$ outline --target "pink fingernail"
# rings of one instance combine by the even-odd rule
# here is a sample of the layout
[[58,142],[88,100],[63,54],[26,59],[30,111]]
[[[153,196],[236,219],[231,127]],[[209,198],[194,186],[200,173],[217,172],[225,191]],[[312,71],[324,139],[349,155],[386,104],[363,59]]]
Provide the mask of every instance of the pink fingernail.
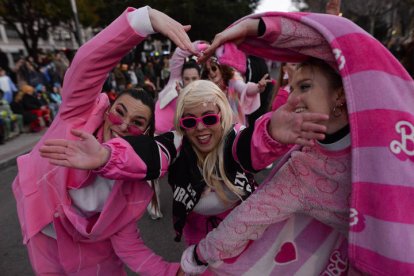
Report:
[[271,81],[272,84],[275,84],[276,82],[273,78]]

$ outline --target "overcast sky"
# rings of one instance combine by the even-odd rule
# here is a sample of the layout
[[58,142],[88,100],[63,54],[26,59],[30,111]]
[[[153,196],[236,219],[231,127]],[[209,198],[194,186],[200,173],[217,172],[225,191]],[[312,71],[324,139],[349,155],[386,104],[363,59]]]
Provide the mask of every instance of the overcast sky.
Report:
[[256,11],[254,12],[258,13],[268,11],[293,11],[293,8],[290,0],[261,0],[261,2]]

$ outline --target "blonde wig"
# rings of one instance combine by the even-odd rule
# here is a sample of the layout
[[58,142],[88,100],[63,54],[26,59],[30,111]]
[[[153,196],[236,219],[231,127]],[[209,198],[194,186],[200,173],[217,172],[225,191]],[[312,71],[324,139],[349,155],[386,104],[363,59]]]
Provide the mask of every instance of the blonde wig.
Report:
[[177,101],[177,106],[174,121],[177,132],[184,136],[186,135],[185,130],[181,129],[179,121],[184,113],[184,109],[196,107],[203,104],[212,103],[218,107],[220,112],[222,133],[221,139],[216,147],[204,157],[200,153],[194,146],[193,148],[197,155],[198,159],[198,164],[202,169],[202,173],[207,185],[214,189],[222,200],[227,203],[231,201],[226,195],[223,188],[223,183],[231,191],[239,197],[243,194],[243,191],[235,187],[227,177],[225,170],[223,153],[227,135],[232,129],[233,124],[232,111],[225,94],[222,91],[217,85],[210,81],[206,80],[198,80],[189,84],[181,91]]

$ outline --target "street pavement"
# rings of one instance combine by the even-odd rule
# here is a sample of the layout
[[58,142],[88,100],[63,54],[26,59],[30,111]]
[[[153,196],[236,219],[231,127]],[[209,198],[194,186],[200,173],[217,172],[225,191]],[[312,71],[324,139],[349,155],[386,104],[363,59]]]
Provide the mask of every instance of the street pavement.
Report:
[[[1,177],[0,188],[0,276],[11,276],[34,275],[30,266],[27,253],[26,248],[22,243],[22,238],[16,210],[15,201],[12,192],[11,185],[17,173],[16,161],[16,157],[22,154],[29,152],[32,148],[40,139],[43,133],[32,134],[22,134],[0,146],[0,173]],[[146,213],[138,223],[138,227],[145,244],[157,254],[161,256],[167,261],[178,262],[185,247],[184,243],[177,243],[173,241],[174,235],[172,224],[171,208],[172,204],[172,194],[165,177],[161,181],[161,187],[169,187],[161,190],[161,208],[164,218],[157,220],[152,220]],[[259,184],[269,172],[267,170],[255,176]],[[136,275],[129,270],[127,275]]]

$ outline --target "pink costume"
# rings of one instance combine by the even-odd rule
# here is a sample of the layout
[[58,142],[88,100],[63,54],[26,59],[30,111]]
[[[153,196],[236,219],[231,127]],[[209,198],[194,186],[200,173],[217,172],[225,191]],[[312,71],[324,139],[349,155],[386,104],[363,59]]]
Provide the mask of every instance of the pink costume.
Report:
[[[58,114],[48,131],[30,153],[19,157],[17,161],[19,172],[13,184],[13,190],[17,203],[18,214],[23,236],[23,242],[27,245],[32,266],[36,274],[52,273],[70,275],[126,275],[123,267],[123,263],[142,275],[175,275],[178,269],[178,264],[169,264],[146,247],[140,237],[136,227],[137,220],[142,216],[153,194],[146,181],[141,180],[125,181],[116,181],[100,213],[88,218],[80,214],[74,206],[68,191],[72,189],[78,189],[95,182],[97,176],[93,171],[71,169],[52,165],[40,157],[38,149],[46,139],[60,138],[74,139],[70,133],[70,129],[80,129],[97,135],[98,140],[102,141],[102,127],[104,115],[109,106],[109,99],[100,91],[108,73],[130,50],[144,39],[146,35],[138,33],[141,25],[151,26],[149,19],[147,8],[138,9],[128,8],[119,18],[80,48],[66,74],[62,91],[63,101]],[[53,225],[57,239],[42,234],[49,225]],[[127,155],[123,161],[131,165]]]
[[[296,170],[290,165],[295,163],[295,157],[310,149],[304,148],[296,154],[296,146],[273,171],[257,192],[236,208],[217,229],[201,241],[197,249],[202,260],[214,261],[243,253],[237,257],[212,264],[211,269],[220,274],[231,275],[346,275],[349,260],[351,276],[354,268],[370,275],[414,275],[414,248],[411,244],[414,238],[414,110],[414,82],[395,58],[375,39],[347,19],[333,15],[301,13],[267,13],[250,17],[261,17],[266,25],[266,33],[258,38],[248,38],[239,48],[251,54],[280,61],[299,62],[310,56],[325,60],[337,69],[341,75],[346,95],[351,130],[350,169],[343,163],[348,155],[336,156],[324,170],[322,181],[313,178],[311,171],[302,165],[307,163],[320,169],[319,163],[308,161],[311,156],[297,160]],[[323,180],[329,173],[339,173],[345,169],[350,170],[349,191],[347,187],[333,185]],[[298,189],[294,181],[289,190],[290,195],[285,193],[288,186],[282,179],[288,179],[287,168],[312,182]],[[315,198],[312,188],[327,191],[336,190],[341,196],[334,201],[322,196]],[[312,216],[297,215],[289,216],[287,211],[299,210]],[[324,214],[324,209],[316,210],[319,201],[331,211]],[[298,196],[300,204],[292,205],[288,198]],[[344,225],[343,216],[349,212],[349,225]],[[273,199],[282,202],[277,207]],[[350,190],[351,196],[344,198]],[[305,195],[311,196],[303,201]]]

